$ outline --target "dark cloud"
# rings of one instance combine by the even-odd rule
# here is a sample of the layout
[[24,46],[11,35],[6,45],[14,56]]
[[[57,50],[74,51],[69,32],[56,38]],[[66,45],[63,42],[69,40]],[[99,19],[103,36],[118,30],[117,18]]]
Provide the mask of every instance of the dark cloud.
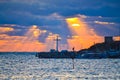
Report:
[[[81,14],[89,16],[91,16],[85,19],[86,23],[89,23],[90,27],[94,28],[98,34],[100,34],[102,30],[102,35],[107,35],[107,33],[112,31],[112,29],[110,29],[105,25],[95,24],[94,21],[109,22],[119,23],[120,21],[120,11],[119,11],[120,9],[119,4],[120,6],[120,1],[118,0],[90,0],[92,1],[84,0],[46,0],[22,0],[24,1],[18,0],[0,0],[0,24],[10,24],[25,25],[27,28],[31,26],[32,25],[37,25],[41,28],[39,29],[45,29],[50,31],[51,32],[55,33],[60,34],[64,37],[65,37],[70,34],[69,31],[66,26],[67,26],[66,21],[65,23],[65,18],[75,16],[79,14]],[[21,33],[21,31],[16,31],[18,32],[10,33],[12,35],[16,34],[20,35]],[[109,25],[107,26],[118,28],[119,24],[115,25]],[[116,29],[115,29],[113,33],[109,33],[113,35],[118,35]],[[96,18],[96,16],[101,16],[104,18]],[[24,29],[22,33],[26,32],[25,29]],[[16,29],[19,29],[17,26]],[[104,28],[104,32],[103,30]]]
[[117,11],[120,9],[119,4],[120,6],[120,1],[116,0],[112,1],[114,0],[101,0],[89,1],[89,2],[86,0],[55,0],[57,1],[49,0],[28,0],[22,1],[16,0],[12,0],[8,2],[4,2],[0,3],[0,8],[1,12],[4,11],[2,12],[6,11],[11,12],[13,11],[24,12],[22,13],[26,12],[36,15],[48,15],[56,12],[57,13],[61,14],[59,15],[67,16],[71,16],[77,14],[82,14],[91,15],[95,16],[93,15],[109,16],[119,16],[120,11]]

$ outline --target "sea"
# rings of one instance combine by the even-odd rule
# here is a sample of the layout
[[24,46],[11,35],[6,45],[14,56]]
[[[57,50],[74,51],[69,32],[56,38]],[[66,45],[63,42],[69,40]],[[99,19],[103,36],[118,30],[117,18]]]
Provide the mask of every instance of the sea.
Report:
[[[120,59],[74,59],[74,63],[72,59],[41,59],[35,56],[36,53],[19,53],[15,52],[17,53],[0,53],[0,80],[120,80]],[[74,64],[74,69],[73,67]]]

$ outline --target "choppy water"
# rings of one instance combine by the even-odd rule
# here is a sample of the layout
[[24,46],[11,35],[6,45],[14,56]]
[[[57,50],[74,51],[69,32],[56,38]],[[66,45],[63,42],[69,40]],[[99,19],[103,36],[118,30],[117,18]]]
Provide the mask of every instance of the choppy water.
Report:
[[40,59],[36,57],[34,56],[36,55],[26,55],[8,54],[4,54],[0,55],[0,80],[107,80],[119,80],[120,78],[120,59],[75,59],[75,69],[72,68],[72,60],[70,59]]

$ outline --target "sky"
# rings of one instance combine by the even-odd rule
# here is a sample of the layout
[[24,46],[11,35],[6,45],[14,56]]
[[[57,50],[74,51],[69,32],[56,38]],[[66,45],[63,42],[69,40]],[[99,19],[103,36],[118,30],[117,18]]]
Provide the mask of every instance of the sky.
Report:
[[120,36],[120,9],[119,4],[120,6],[120,0],[68,0],[19,0],[0,0],[0,52],[14,52],[18,51],[21,52],[25,51],[30,52],[49,51],[51,49],[55,49],[56,46],[55,41],[56,36],[59,36],[60,41],[59,42],[59,50],[65,50],[67,49],[71,51],[74,46],[75,50],[82,50],[80,49],[88,48],[92,45],[96,43],[104,42],[104,36],[112,36],[116,37],[113,39],[118,40]]

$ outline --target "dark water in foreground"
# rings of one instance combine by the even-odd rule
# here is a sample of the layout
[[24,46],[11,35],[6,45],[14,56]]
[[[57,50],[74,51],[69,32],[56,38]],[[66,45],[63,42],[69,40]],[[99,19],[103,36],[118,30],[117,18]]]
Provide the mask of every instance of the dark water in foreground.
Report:
[[34,53],[32,54],[20,54],[15,53],[11,54],[1,54],[0,57],[0,80],[107,80],[119,80],[120,78],[120,59],[75,59],[75,69],[72,68],[72,60],[70,59],[40,59],[36,57]]

